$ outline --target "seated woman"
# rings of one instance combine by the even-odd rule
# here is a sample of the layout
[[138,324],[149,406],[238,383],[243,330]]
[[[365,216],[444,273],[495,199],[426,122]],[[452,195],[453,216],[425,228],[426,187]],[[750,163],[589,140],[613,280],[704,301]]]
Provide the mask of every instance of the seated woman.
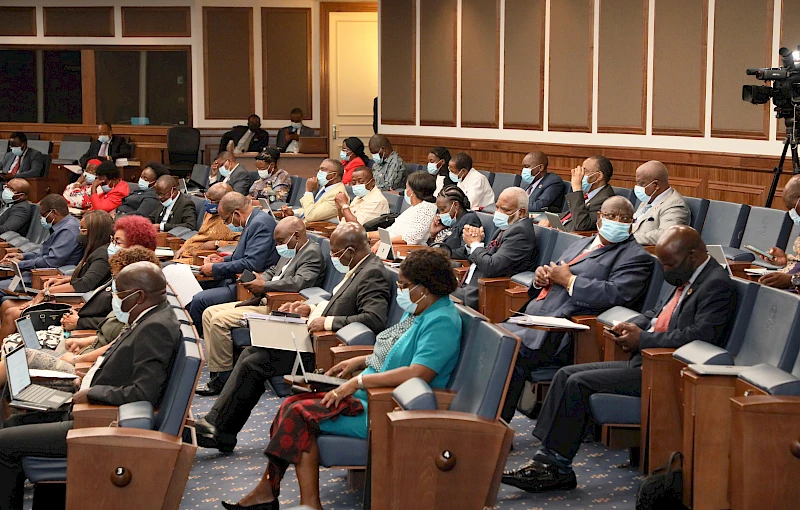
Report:
[[267,447],[268,466],[257,487],[237,503],[222,502],[224,507],[230,509],[257,508],[261,510],[277,509],[281,481],[289,464],[295,464],[301,495],[301,504],[321,510],[319,494],[319,453],[315,437],[320,433],[366,438],[368,430],[366,388],[393,387],[415,377],[421,378],[435,388],[444,388],[456,365],[460,346],[461,320],[449,296],[458,284],[448,258],[438,250],[423,249],[412,253],[401,263],[398,284],[397,301],[406,311],[405,319],[409,316],[415,317],[408,330],[392,345],[376,345],[374,356],[357,358],[336,366],[329,372],[344,374],[367,367],[358,377],[329,392],[308,393],[286,398],[272,423],[270,443]]
[[63,276],[52,278],[46,282],[42,291],[31,301],[7,300],[0,305],[0,338],[4,338],[15,331],[16,326],[14,321],[20,317],[21,312],[29,307],[43,302],[49,294],[64,293],[84,293],[96,288],[110,279],[110,269],[108,261],[107,247],[112,233],[113,222],[109,214],[104,211],[90,211],[80,220],[80,233],[77,239],[84,249],[84,254],[71,276]]
[[[405,201],[412,206],[402,212],[388,229],[394,244],[424,245],[431,234],[431,224],[438,211],[433,194],[435,187],[435,178],[427,172],[414,172],[408,176],[405,191]],[[379,241],[379,232],[368,232],[368,238],[372,241]],[[376,254],[380,244],[376,242],[371,249]]]
[[466,259],[466,253],[462,253],[464,246],[462,235],[465,224],[480,228],[482,223],[475,212],[471,211],[469,200],[461,189],[453,184],[444,188],[437,197],[436,203],[439,213],[432,222],[430,228],[431,236],[428,240],[428,246],[441,245],[447,246],[451,254],[451,258]]
[[363,142],[357,137],[348,137],[343,141],[340,153],[340,158],[345,171],[342,180],[344,185],[351,185],[352,175],[355,169],[364,166],[369,166],[368,163],[371,159],[366,156]]
[[436,146],[431,149],[428,155],[427,172],[436,177],[436,189],[434,194],[438,196],[442,189],[448,186],[458,184],[449,178],[449,163],[451,159],[451,154],[444,146]]
[[218,211],[219,201],[232,189],[229,184],[220,182],[211,186],[206,193],[205,212],[200,229],[196,234],[188,239],[175,254],[173,261],[189,264],[193,264],[194,254],[202,250],[214,250],[223,246],[236,245],[242,233],[233,232],[219,216]]
[[286,202],[291,188],[291,179],[288,173],[283,168],[278,168],[277,164],[280,157],[280,151],[272,147],[268,147],[256,157],[255,164],[260,178],[254,182],[249,191],[248,195],[254,199],[265,198],[271,202],[275,201]]
[[90,200],[90,195],[91,187],[96,178],[96,169],[102,162],[98,159],[89,159],[87,166],[82,175],[78,178],[76,182],[67,185],[63,193],[64,198],[66,199],[70,208],[83,209],[89,209],[91,205]]
[[97,177],[91,186],[90,193],[90,202],[92,210],[102,210],[110,213],[114,211],[130,193],[130,188],[127,182],[121,179],[120,172],[113,161],[104,161],[97,168],[96,173]]

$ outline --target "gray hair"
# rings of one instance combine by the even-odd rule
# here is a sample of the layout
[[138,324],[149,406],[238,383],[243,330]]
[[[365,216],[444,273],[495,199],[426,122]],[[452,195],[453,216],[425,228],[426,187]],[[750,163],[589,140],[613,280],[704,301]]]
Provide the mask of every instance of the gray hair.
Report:
[[510,187],[502,191],[500,196],[509,195],[512,200],[517,202],[517,209],[523,209],[527,210],[528,206],[528,196],[526,192],[522,188],[518,187]]

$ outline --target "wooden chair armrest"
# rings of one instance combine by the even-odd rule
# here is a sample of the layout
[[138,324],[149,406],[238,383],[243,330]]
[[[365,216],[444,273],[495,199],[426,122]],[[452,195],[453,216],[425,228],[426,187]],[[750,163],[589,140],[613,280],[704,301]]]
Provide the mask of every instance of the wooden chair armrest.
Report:
[[333,359],[333,366],[343,361],[357,357],[373,354],[374,346],[356,345],[351,346],[345,345],[339,345],[331,348],[331,352]]
[[199,250],[192,255],[192,265],[204,265],[204,259],[200,257],[205,257],[209,255],[216,254],[216,250]]
[[303,301],[304,299],[299,293],[289,292],[266,292],[266,299],[267,307],[271,310],[277,310],[282,304],[298,301]]
[[68,432],[67,441],[69,445],[91,444],[96,445],[121,445],[121,440],[126,447],[135,447],[139,445],[143,447],[152,446],[152,442],[157,441],[170,448],[177,450],[181,448],[182,442],[180,437],[152,430],[130,428],[108,427],[92,427],[78,429],[76,427]]
[[643,245],[643,248],[649,253],[653,255],[655,255],[655,245]]
[[453,391],[445,389],[432,389],[437,398],[438,410],[448,410],[450,406],[456,395],[457,394]]
[[496,277],[492,278],[479,278],[478,282],[479,286],[482,285],[488,287],[500,287],[507,288],[510,282],[510,277]]
[[74,330],[70,332],[70,337],[73,338],[83,338],[89,336],[96,336],[97,334],[97,330]]
[[738,411],[751,413],[774,414],[783,416],[790,415],[800,415],[800,397],[794,396],[751,395],[747,396],[738,396],[730,399],[733,410]]
[[168,232],[157,232],[157,247],[168,247],[168,240],[169,236]]
[[333,356],[331,352],[331,348],[337,346],[339,342],[335,332],[331,331],[320,331],[312,334],[312,339],[316,360],[316,367],[326,371],[333,367]]
[[623,351],[622,347],[617,344],[614,340],[604,337],[604,361],[628,361],[631,356],[630,352]]
[[72,411],[75,429],[94,427],[106,427],[117,419],[118,407],[114,406],[82,403],[73,405]]
[[660,360],[667,359],[671,361],[673,359],[672,355],[676,349],[668,348],[652,348],[642,350],[641,353],[644,359]]
[[250,299],[254,297],[252,293],[245,288],[241,283],[237,281],[236,286],[236,301],[245,301]]

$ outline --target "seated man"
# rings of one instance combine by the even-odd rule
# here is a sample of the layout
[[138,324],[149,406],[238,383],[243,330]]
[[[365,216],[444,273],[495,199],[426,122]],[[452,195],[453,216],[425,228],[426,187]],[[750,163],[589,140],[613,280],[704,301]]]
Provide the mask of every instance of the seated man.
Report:
[[681,195],[675,189],[670,187],[667,167],[657,161],[650,161],[638,167],[636,171],[636,184],[634,191],[637,197],[641,202],[634,216],[633,235],[640,244],[647,245],[655,245],[666,230],[675,225],[686,225],[690,224],[691,214],[689,208]]
[[110,161],[103,161],[96,169],[96,178],[91,186],[89,201],[93,210],[102,210],[111,213],[122,203],[123,199],[129,195],[130,189],[126,181],[121,179],[120,172],[116,165]]
[[[67,265],[77,265],[83,255],[83,249],[78,241],[80,230],[79,221],[69,213],[67,203],[63,196],[51,193],[40,201],[40,218],[32,220],[39,221],[51,233],[45,240],[38,251],[23,253],[8,253],[0,263],[12,260],[17,262],[27,283],[30,282],[30,270],[36,268],[56,268]],[[0,281],[0,289],[7,289],[10,280]]]
[[362,166],[355,169],[352,173],[351,180],[352,190],[355,196],[351,203],[349,196],[346,192],[340,192],[336,194],[335,200],[339,221],[355,222],[363,225],[368,222],[389,213],[389,205],[381,190],[376,186],[372,170],[368,167]]
[[[302,302],[288,303],[282,306],[280,310],[298,313],[309,318],[308,326],[309,332],[324,331],[336,331],[353,322],[360,322],[377,334],[385,328],[390,296],[390,283],[387,271],[380,260],[371,252],[363,227],[353,223],[342,223],[330,237],[332,262],[337,271],[346,273],[343,281],[334,290],[331,300],[312,306]],[[211,410],[205,417],[195,422],[199,445],[224,451],[232,451],[236,444],[236,435],[244,426],[252,410],[265,390],[265,383],[272,377],[290,373],[296,356],[295,352],[257,347],[248,347],[243,351],[221,393]],[[302,357],[305,366],[309,369],[315,365],[313,353]]]
[[[795,255],[790,255],[778,247],[771,248],[768,253],[774,258],[761,257],[765,262],[781,267],[776,271],[769,272],[759,278],[759,283],[775,288],[786,289],[800,289],[800,266],[798,262],[799,258],[796,254],[800,253],[800,236],[792,241]],[[800,214],[798,214],[798,205],[800,205],[800,175],[794,175],[785,185],[782,197],[786,208],[795,226],[800,225]]]
[[261,272],[276,264],[279,259],[275,246],[273,235],[277,223],[270,215],[254,207],[250,199],[237,192],[229,192],[221,198],[218,208],[218,215],[231,231],[242,234],[233,254],[224,256],[210,255],[199,269],[200,274],[214,277],[213,282],[203,282],[205,290],[195,295],[188,307],[188,311],[197,330],[202,337],[202,315],[206,308],[218,304],[234,301],[236,296],[235,277],[246,269],[255,272]]
[[[630,235],[633,212],[633,205],[623,197],[613,197],[605,201],[598,216],[598,234],[573,243],[565,251],[557,263],[544,264],[536,269],[534,286],[531,290],[532,298],[523,309],[525,314],[568,318],[581,315],[596,315],[614,306],[638,307],[652,271],[652,258]],[[547,366],[559,366],[569,363],[568,337],[562,332],[550,332],[504,323],[503,326],[518,335],[522,341],[504,406],[502,417],[508,422],[513,418],[517,402],[532,371]]]
[[314,132],[312,128],[306,127],[303,123],[303,111],[299,108],[294,108],[290,113],[290,125],[280,129],[277,134],[276,144],[281,152],[298,152],[298,144],[300,137],[310,137],[314,136]]
[[220,140],[219,149],[220,154],[227,151],[239,153],[246,152],[262,152],[269,144],[269,136],[268,132],[261,128],[261,120],[258,115],[253,114],[248,117],[247,126],[241,125],[235,126],[229,131],[224,134]]
[[[223,151],[217,157],[214,163],[218,169],[218,176],[215,182],[223,182],[228,184],[237,192],[243,195],[247,195],[250,187],[250,179],[248,171],[241,165],[236,160],[234,153],[229,151]],[[213,183],[209,180],[209,186]]]
[[0,234],[11,231],[16,232],[23,236],[27,235],[30,225],[32,217],[32,209],[28,197],[30,190],[30,184],[25,179],[19,178],[13,178],[3,187],[2,194],[2,207],[0,207]]
[[131,191],[127,197],[123,198],[122,203],[117,207],[115,217],[119,218],[129,214],[136,214],[144,217],[148,217],[156,211],[161,205],[154,189],[155,184],[160,177],[170,174],[167,167],[157,162],[151,162],[142,170],[138,183],[138,189]]
[[[115,299],[121,300],[116,318],[132,327],[124,330],[116,340],[114,347],[107,351],[103,363],[97,367],[89,387],[76,392],[71,402],[118,406],[135,401],[148,401],[157,409],[161,402],[182,337],[179,325],[166,301],[166,281],[159,267],[149,262],[139,262],[122,269],[116,280]],[[67,457],[67,435],[73,426],[70,412],[27,412],[7,419],[0,430],[0,509],[22,508],[24,475],[21,460],[27,456]]]
[[[335,199],[338,193],[342,192],[346,194],[346,190],[341,181],[344,171],[342,164],[338,160],[327,158],[321,163],[316,177],[308,178],[306,182],[306,190],[300,201],[302,208],[297,214],[307,223],[318,221],[332,221],[338,219]],[[290,206],[283,206],[281,210],[285,216],[295,215]]]
[[486,248],[483,228],[465,224],[463,228],[463,238],[465,246],[458,248],[452,252],[451,259],[468,259],[475,267],[470,272],[462,287],[457,289],[454,295],[463,301],[466,306],[477,309],[479,296],[478,278],[508,277],[521,272],[533,270],[538,253],[535,233],[532,221],[528,216],[527,208],[528,200],[527,194],[521,188],[513,187],[504,190],[497,201],[494,216],[494,224],[498,227],[493,238]]
[[461,188],[467,196],[474,210],[479,210],[495,202],[495,197],[494,192],[486,177],[472,167],[473,163],[472,158],[467,154],[462,152],[455,155],[449,162],[449,178]]
[[107,122],[101,122],[98,126],[98,135],[97,140],[91,142],[90,146],[86,153],[80,158],[79,162],[82,168],[86,168],[87,164],[90,159],[97,159],[114,162],[118,159],[131,157],[131,147],[122,137],[118,137],[113,134],[111,124]]
[[241,234],[233,231],[220,219],[218,212],[219,203],[226,194],[232,191],[230,185],[223,183],[218,183],[211,186],[206,193],[205,213],[202,224],[197,234],[187,240],[174,256],[175,261],[187,264],[192,264],[194,254],[201,250],[215,250],[220,247],[236,244]]
[[[608,198],[615,195],[613,188],[608,184],[613,174],[613,167],[609,159],[603,156],[592,156],[584,161],[582,165],[572,169],[571,176],[572,192],[566,194],[566,200],[569,208],[567,212],[561,214],[561,221],[567,232],[584,231],[592,231],[596,229],[597,215],[604,201]],[[543,220],[538,223],[547,227],[551,226],[548,220]]]
[[149,216],[150,222],[157,226],[158,232],[168,232],[177,227],[184,227],[195,231],[197,227],[197,212],[193,200],[188,196],[180,192],[177,179],[170,175],[163,175],[156,180],[154,190],[159,204]]
[[383,191],[402,190],[405,188],[405,164],[403,160],[393,148],[391,143],[386,136],[379,134],[375,134],[369,140],[368,147],[374,162],[372,169],[376,182],[376,186]]
[[277,264],[251,282],[241,284],[256,297],[246,302],[235,303],[231,302],[213,306],[206,309],[202,318],[207,362],[211,378],[207,384],[198,389],[197,393],[206,396],[219,394],[233,367],[233,346],[231,338],[231,328],[240,327],[239,322],[247,312],[270,313],[265,307],[266,302],[262,297],[269,292],[297,292],[310,287],[321,286],[325,273],[325,263],[318,243],[308,241],[306,230],[301,219],[294,217],[287,217],[278,223],[274,235],[278,253],[281,257]]
[[44,165],[45,159],[43,154],[37,150],[28,147],[27,140],[27,136],[22,132],[11,132],[9,139],[10,151],[3,155],[0,165],[0,171],[4,176],[26,178],[43,177],[45,170]]
[[620,323],[611,329],[618,337],[605,333],[625,350],[633,353],[630,361],[590,363],[565,367],[559,370],[553,380],[539,416],[533,435],[542,440],[542,445],[530,462],[515,470],[504,473],[503,482],[530,492],[576,488],[576,477],[571,465],[590,422],[589,397],[596,392],[640,396],[642,383],[641,350],[651,348],[677,348],[698,338],[719,346],[724,345],[730,333],[736,308],[736,294],[728,273],[707,255],[706,247],[699,234],[689,226],[675,226],[666,231],[656,246],[656,255],[663,265],[665,281],[677,287],[665,304],[647,312],[635,323]]
[[529,153],[522,159],[521,186],[526,192],[529,198],[528,209],[531,212],[547,211],[561,213],[566,190],[563,181],[559,175],[547,171],[549,162],[546,153],[538,151]]

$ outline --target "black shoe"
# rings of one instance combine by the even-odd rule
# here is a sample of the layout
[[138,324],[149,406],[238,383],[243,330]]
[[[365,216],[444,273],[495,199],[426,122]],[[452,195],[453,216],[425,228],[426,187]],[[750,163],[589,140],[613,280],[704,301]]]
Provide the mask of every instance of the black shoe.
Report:
[[269,503],[265,503],[248,506],[243,506],[236,503],[231,503],[224,501],[220,501],[223,507],[229,510],[279,510],[279,503],[277,499],[276,499]]
[[202,385],[198,385],[195,391],[196,394],[202,396],[216,396],[220,394],[224,385],[224,383],[220,378],[216,377],[212,377],[207,383]]
[[225,453],[229,453],[233,451],[237,443],[236,437],[229,434],[219,433],[215,426],[209,422],[204,417],[195,421],[195,430],[197,438],[197,442],[200,447],[217,449],[221,452]]
[[577,485],[576,474],[571,470],[566,473],[561,473],[556,466],[543,464],[535,460],[508,474],[504,473],[502,479],[502,483],[513,486],[532,493],[559,490],[573,490]]

